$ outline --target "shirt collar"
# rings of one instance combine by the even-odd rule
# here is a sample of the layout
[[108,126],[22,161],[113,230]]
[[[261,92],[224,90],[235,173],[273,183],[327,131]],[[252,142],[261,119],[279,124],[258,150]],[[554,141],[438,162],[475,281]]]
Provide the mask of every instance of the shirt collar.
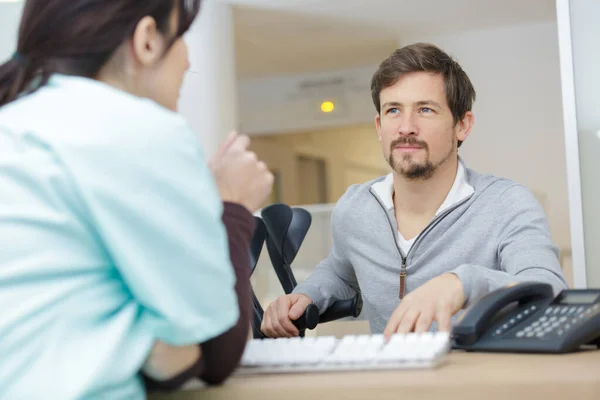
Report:
[[[465,199],[474,193],[474,188],[466,181],[466,169],[462,161],[459,159],[456,176],[453,184],[445,199],[436,212],[436,216],[455,204]],[[389,173],[384,179],[373,184],[371,187],[374,192],[381,200],[386,208],[391,211],[394,207],[393,198],[394,189],[393,184],[393,174]]]

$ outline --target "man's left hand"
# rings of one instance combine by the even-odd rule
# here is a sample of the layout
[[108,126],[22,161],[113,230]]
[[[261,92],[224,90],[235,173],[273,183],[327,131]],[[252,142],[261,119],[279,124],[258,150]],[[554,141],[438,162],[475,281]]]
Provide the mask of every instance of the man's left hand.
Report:
[[465,301],[462,282],[455,274],[447,273],[430,280],[420,287],[404,297],[400,304],[392,314],[384,332],[385,337],[389,338],[393,333],[427,332],[433,321],[437,321],[439,330],[449,332],[451,328],[451,317],[463,307]]

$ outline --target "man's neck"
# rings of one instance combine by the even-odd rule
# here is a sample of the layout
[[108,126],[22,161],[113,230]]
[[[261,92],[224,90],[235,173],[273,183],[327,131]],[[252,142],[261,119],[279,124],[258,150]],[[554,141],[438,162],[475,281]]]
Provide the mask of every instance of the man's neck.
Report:
[[444,201],[452,187],[457,174],[458,162],[458,157],[452,157],[437,168],[434,174],[431,178],[424,180],[409,180],[393,171],[394,184],[394,193],[393,198],[396,215],[400,212],[406,216],[423,217],[433,217]]

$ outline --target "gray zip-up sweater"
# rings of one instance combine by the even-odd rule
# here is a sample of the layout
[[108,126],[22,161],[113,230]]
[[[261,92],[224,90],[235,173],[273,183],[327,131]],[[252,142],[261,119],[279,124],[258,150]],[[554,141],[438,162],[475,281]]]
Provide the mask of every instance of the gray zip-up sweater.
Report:
[[567,286],[560,267],[557,248],[552,241],[545,213],[531,192],[525,187],[507,179],[478,173],[466,168],[466,179],[475,192],[437,215],[416,239],[408,254],[404,255],[397,244],[396,237],[398,229],[393,210],[387,208],[371,186],[385,177],[364,184],[351,186],[334,207],[331,224],[333,245],[328,256],[305,281],[297,286],[293,292],[307,294],[322,312],[335,300],[352,298],[360,290],[364,303],[362,317],[368,319],[373,333],[382,333],[390,316],[399,303],[399,275],[404,261],[406,268],[406,294],[410,293],[429,280],[446,272],[454,272],[462,282],[467,306],[489,292],[511,283],[521,281],[537,281],[551,283],[556,294]]

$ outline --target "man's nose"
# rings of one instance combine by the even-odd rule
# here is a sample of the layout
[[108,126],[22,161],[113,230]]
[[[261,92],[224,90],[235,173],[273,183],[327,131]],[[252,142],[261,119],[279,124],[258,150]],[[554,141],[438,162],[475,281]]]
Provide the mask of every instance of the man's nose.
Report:
[[415,124],[414,117],[411,113],[407,113],[401,117],[400,124],[398,128],[398,132],[400,136],[412,136],[417,134],[417,130]]

